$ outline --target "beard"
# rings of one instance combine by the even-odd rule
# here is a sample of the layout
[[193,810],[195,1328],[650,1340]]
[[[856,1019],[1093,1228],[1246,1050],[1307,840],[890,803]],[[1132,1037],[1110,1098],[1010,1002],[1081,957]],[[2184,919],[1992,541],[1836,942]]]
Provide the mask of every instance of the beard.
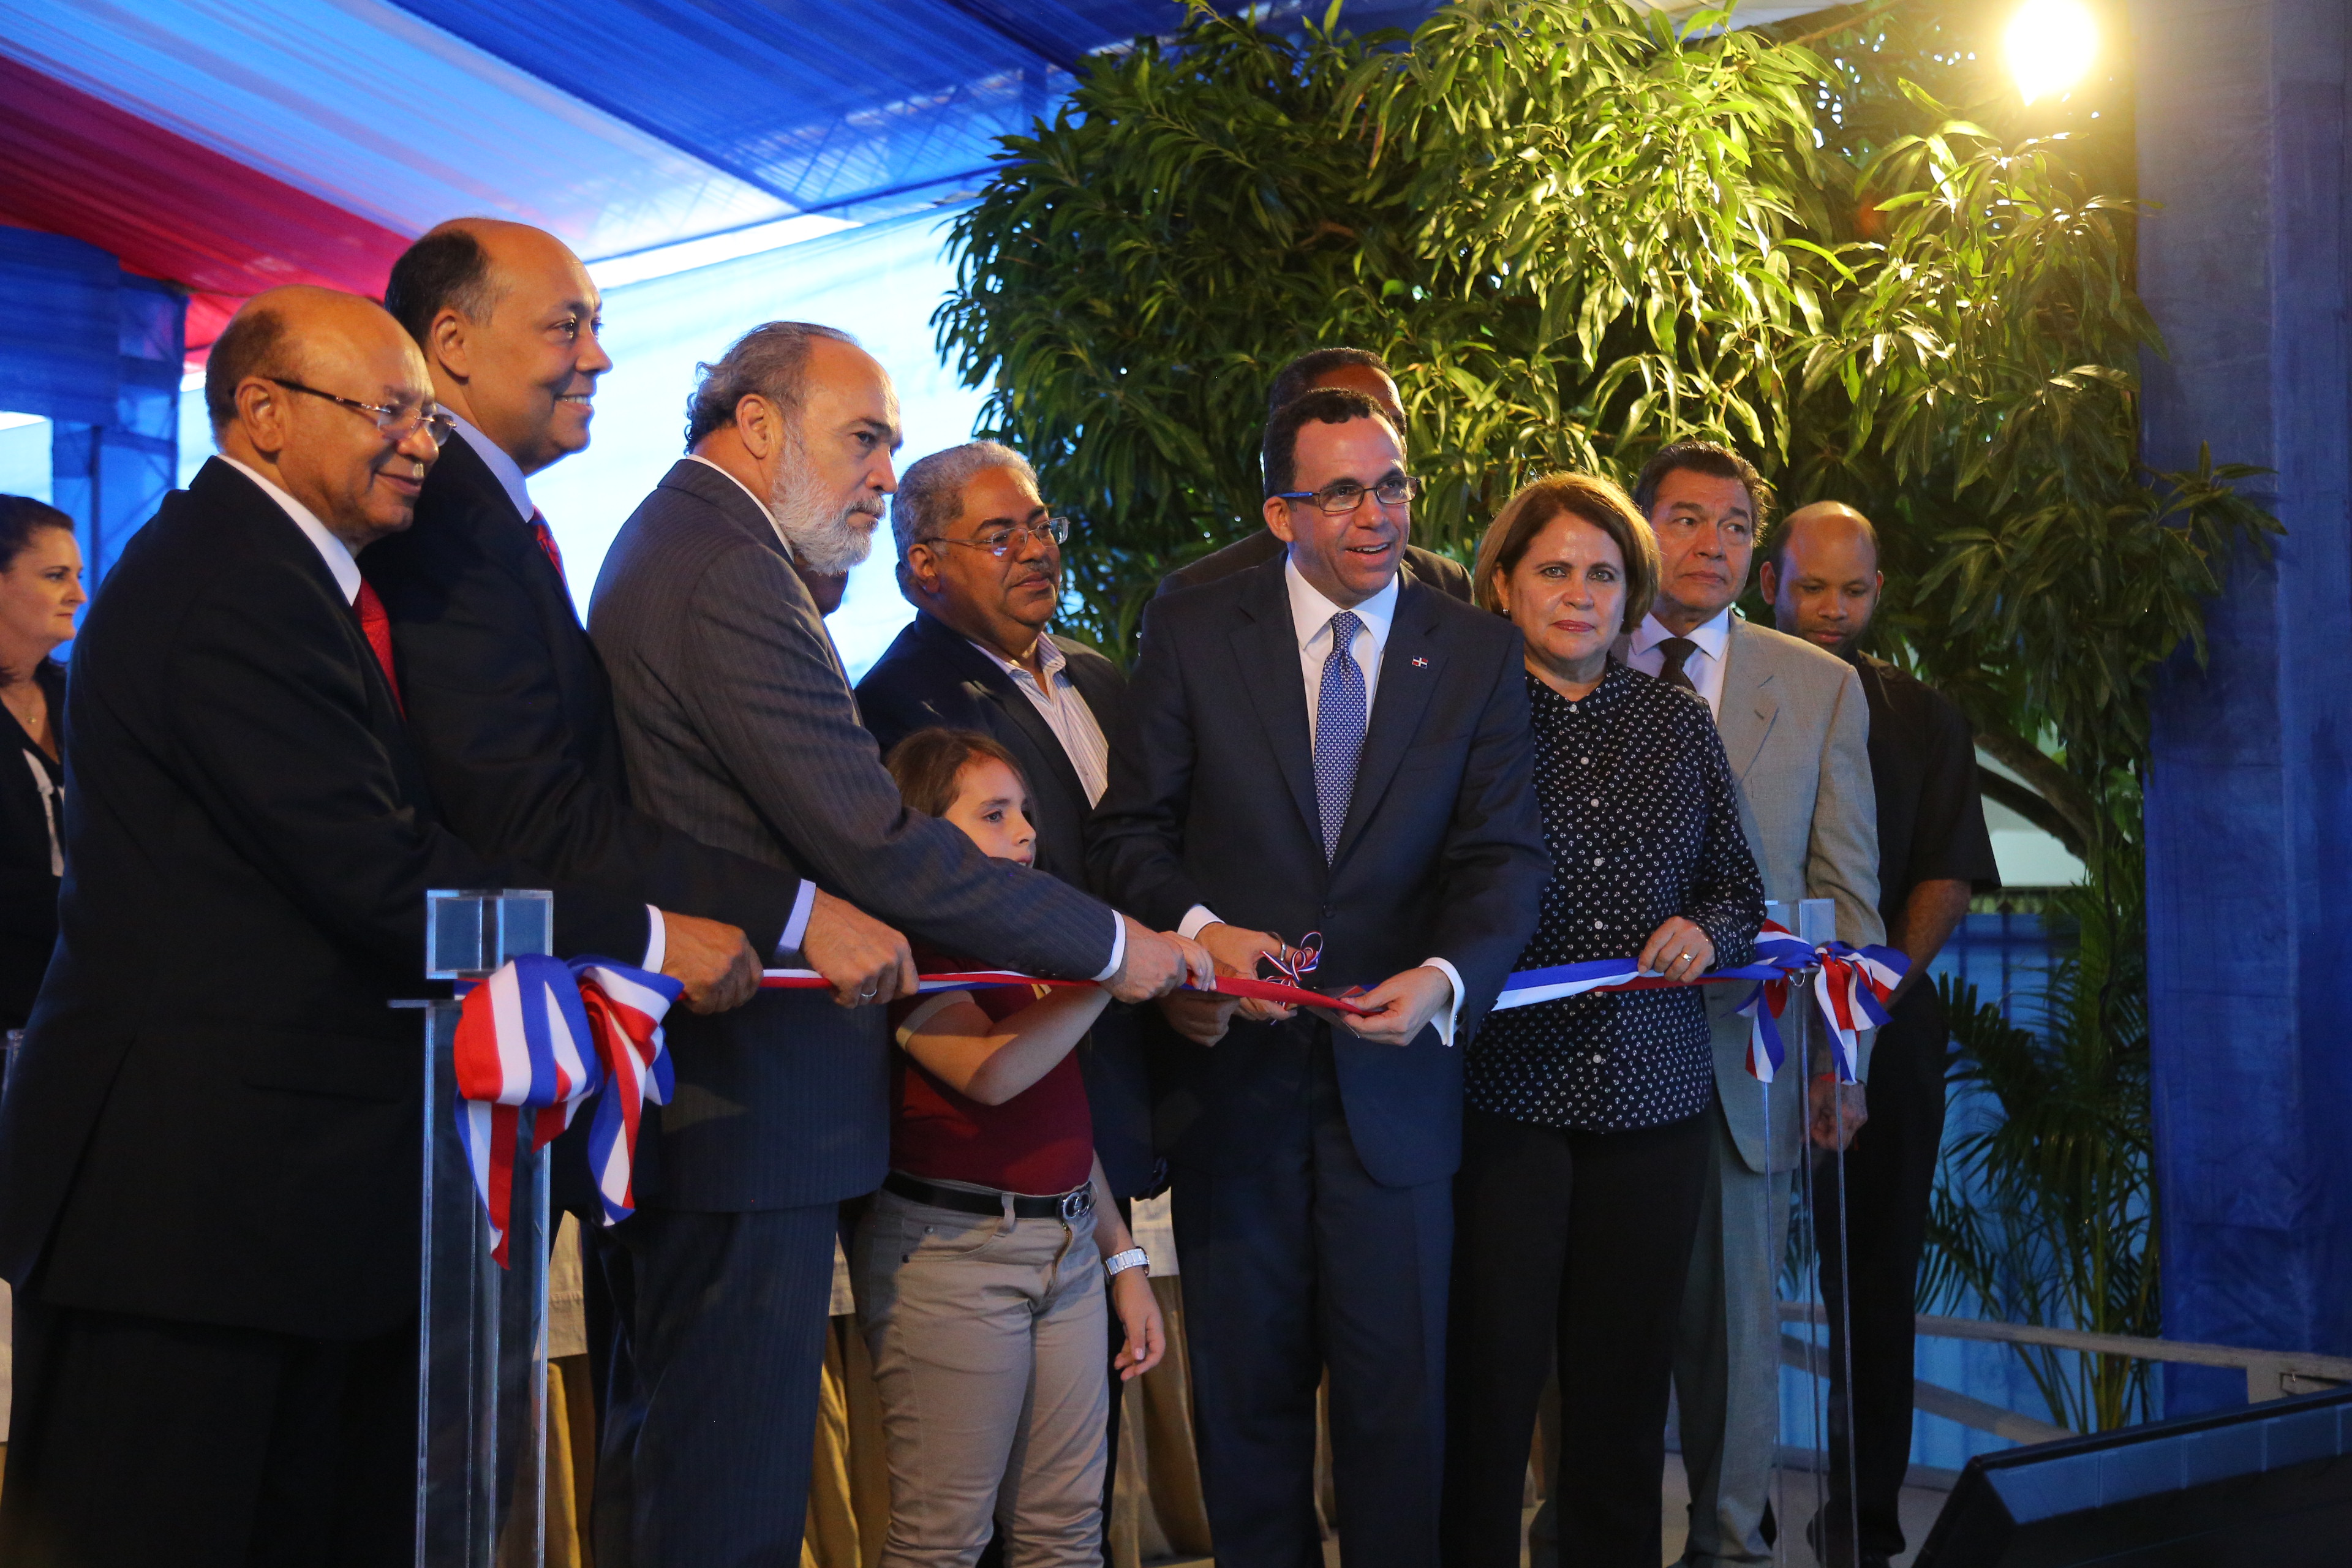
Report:
[[824,491],[796,449],[780,468],[769,502],[777,527],[801,565],[814,575],[842,575],[867,558],[882,515],[879,502],[864,496],[845,508]]

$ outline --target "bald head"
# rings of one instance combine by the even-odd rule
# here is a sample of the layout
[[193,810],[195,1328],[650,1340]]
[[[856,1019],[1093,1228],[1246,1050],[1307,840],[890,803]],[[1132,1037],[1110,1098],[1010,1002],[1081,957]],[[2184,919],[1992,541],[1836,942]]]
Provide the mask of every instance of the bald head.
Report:
[[1774,533],[1759,574],[1759,588],[1773,605],[1775,626],[1843,657],[1849,657],[1866,631],[1877,607],[1883,584],[1876,531],[1866,515],[1839,501],[1817,501],[1790,513]]
[[560,239],[536,227],[499,219],[467,216],[441,224],[415,242],[394,265],[386,293],[386,305],[424,349],[439,400],[504,451],[528,474],[588,445],[596,378],[612,365],[599,343],[601,299],[583,263]]
[[383,308],[362,297],[320,288],[296,286],[269,290],[246,302],[215,344],[207,363],[206,395],[221,452],[261,474],[299,501],[355,553],[375,539],[408,527],[421,482],[438,452],[430,426],[415,416],[432,402],[431,380],[415,344]]

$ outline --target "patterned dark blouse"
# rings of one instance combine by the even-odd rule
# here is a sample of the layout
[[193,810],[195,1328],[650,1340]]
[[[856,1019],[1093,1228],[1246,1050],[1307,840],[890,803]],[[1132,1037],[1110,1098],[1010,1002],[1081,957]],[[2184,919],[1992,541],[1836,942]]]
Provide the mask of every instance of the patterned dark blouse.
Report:
[[[1712,939],[1717,967],[1748,963],[1764,910],[1761,882],[1740,827],[1734,784],[1710,713],[1702,700],[1611,659],[1596,690],[1576,702],[1528,675],[1537,748],[1537,788],[1556,872],[1545,893],[1538,927],[1517,969],[1636,955],[1657,927],[1676,914],[1690,920]],[[1471,1045],[1465,1065],[1469,1104],[1516,1120],[1568,1130],[1616,1131],[1663,1125],[1705,1111],[1716,1093],[1709,1027],[1699,986],[1563,998],[1491,1015]]]

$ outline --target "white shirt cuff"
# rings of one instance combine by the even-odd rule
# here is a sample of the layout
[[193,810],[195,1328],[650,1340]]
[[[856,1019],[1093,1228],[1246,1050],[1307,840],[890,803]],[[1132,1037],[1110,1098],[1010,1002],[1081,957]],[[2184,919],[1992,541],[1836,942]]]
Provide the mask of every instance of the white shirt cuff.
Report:
[[662,911],[649,903],[646,907],[649,922],[649,931],[645,958],[641,967],[648,973],[659,973],[666,958],[666,926]]
[[1424,961],[1426,966],[1436,968],[1445,974],[1451,984],[1453,994],[1453,1001],[1440,1016],[1431,1021],[1444,1047],[1452,1047],[1454,1044],[1456,1025],[1465,989],[1459,973],[1450,962],[1441,957],[1433,956]]
[[1194,905],[1183,917],[1178,928],[1178,933],[1189,940],[1198,941],[1201,931],[1211,924],[1223,923],[1215,914],[1204,906]]
[[817,889],[813,880],[803,879],[800,883],[794,905],[787,925],[776,943],[776,952],[779,955],[800,952],[804,942]]
[[1125,936],[1126,920],[1115,910],[1113,913],[1115,930],[1114,943],[1108,963],[1094,979],[1097,982],[1108,981],[1118,973],[1124,963],[1126,940]]

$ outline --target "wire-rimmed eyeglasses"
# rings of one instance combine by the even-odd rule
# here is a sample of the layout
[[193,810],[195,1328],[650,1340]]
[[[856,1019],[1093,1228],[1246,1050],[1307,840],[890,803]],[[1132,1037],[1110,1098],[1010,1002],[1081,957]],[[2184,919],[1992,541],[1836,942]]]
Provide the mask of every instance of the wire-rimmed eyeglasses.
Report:
[[319,397],[369,416],[380,432],[395,446],[404,442],[421,426],[428,430],[436,447],[445,447],[457,429],[454,416],[429,401],[409,407],[368,404],[272,375],[265,378],[286,389]]
[[1418,499],[1425,489],[1424,482],[1417,477],[1393,475],[1368,487],[1352,480],[1339,480],[1318,490],[1276,492],[1276,499],[1313,502],[1326,514],[1344,514],[1356,510],[1368,492],[1381,503],[1389,506],[1405,505]]
[[1026,522],[992,528],[969,540],[930,536],[915,542],[950,544],[981,549],[994,557],[1003,558],[1032,539],[1058,547],[1067,540],[1073,525],[1067,517],[1049,517]]

